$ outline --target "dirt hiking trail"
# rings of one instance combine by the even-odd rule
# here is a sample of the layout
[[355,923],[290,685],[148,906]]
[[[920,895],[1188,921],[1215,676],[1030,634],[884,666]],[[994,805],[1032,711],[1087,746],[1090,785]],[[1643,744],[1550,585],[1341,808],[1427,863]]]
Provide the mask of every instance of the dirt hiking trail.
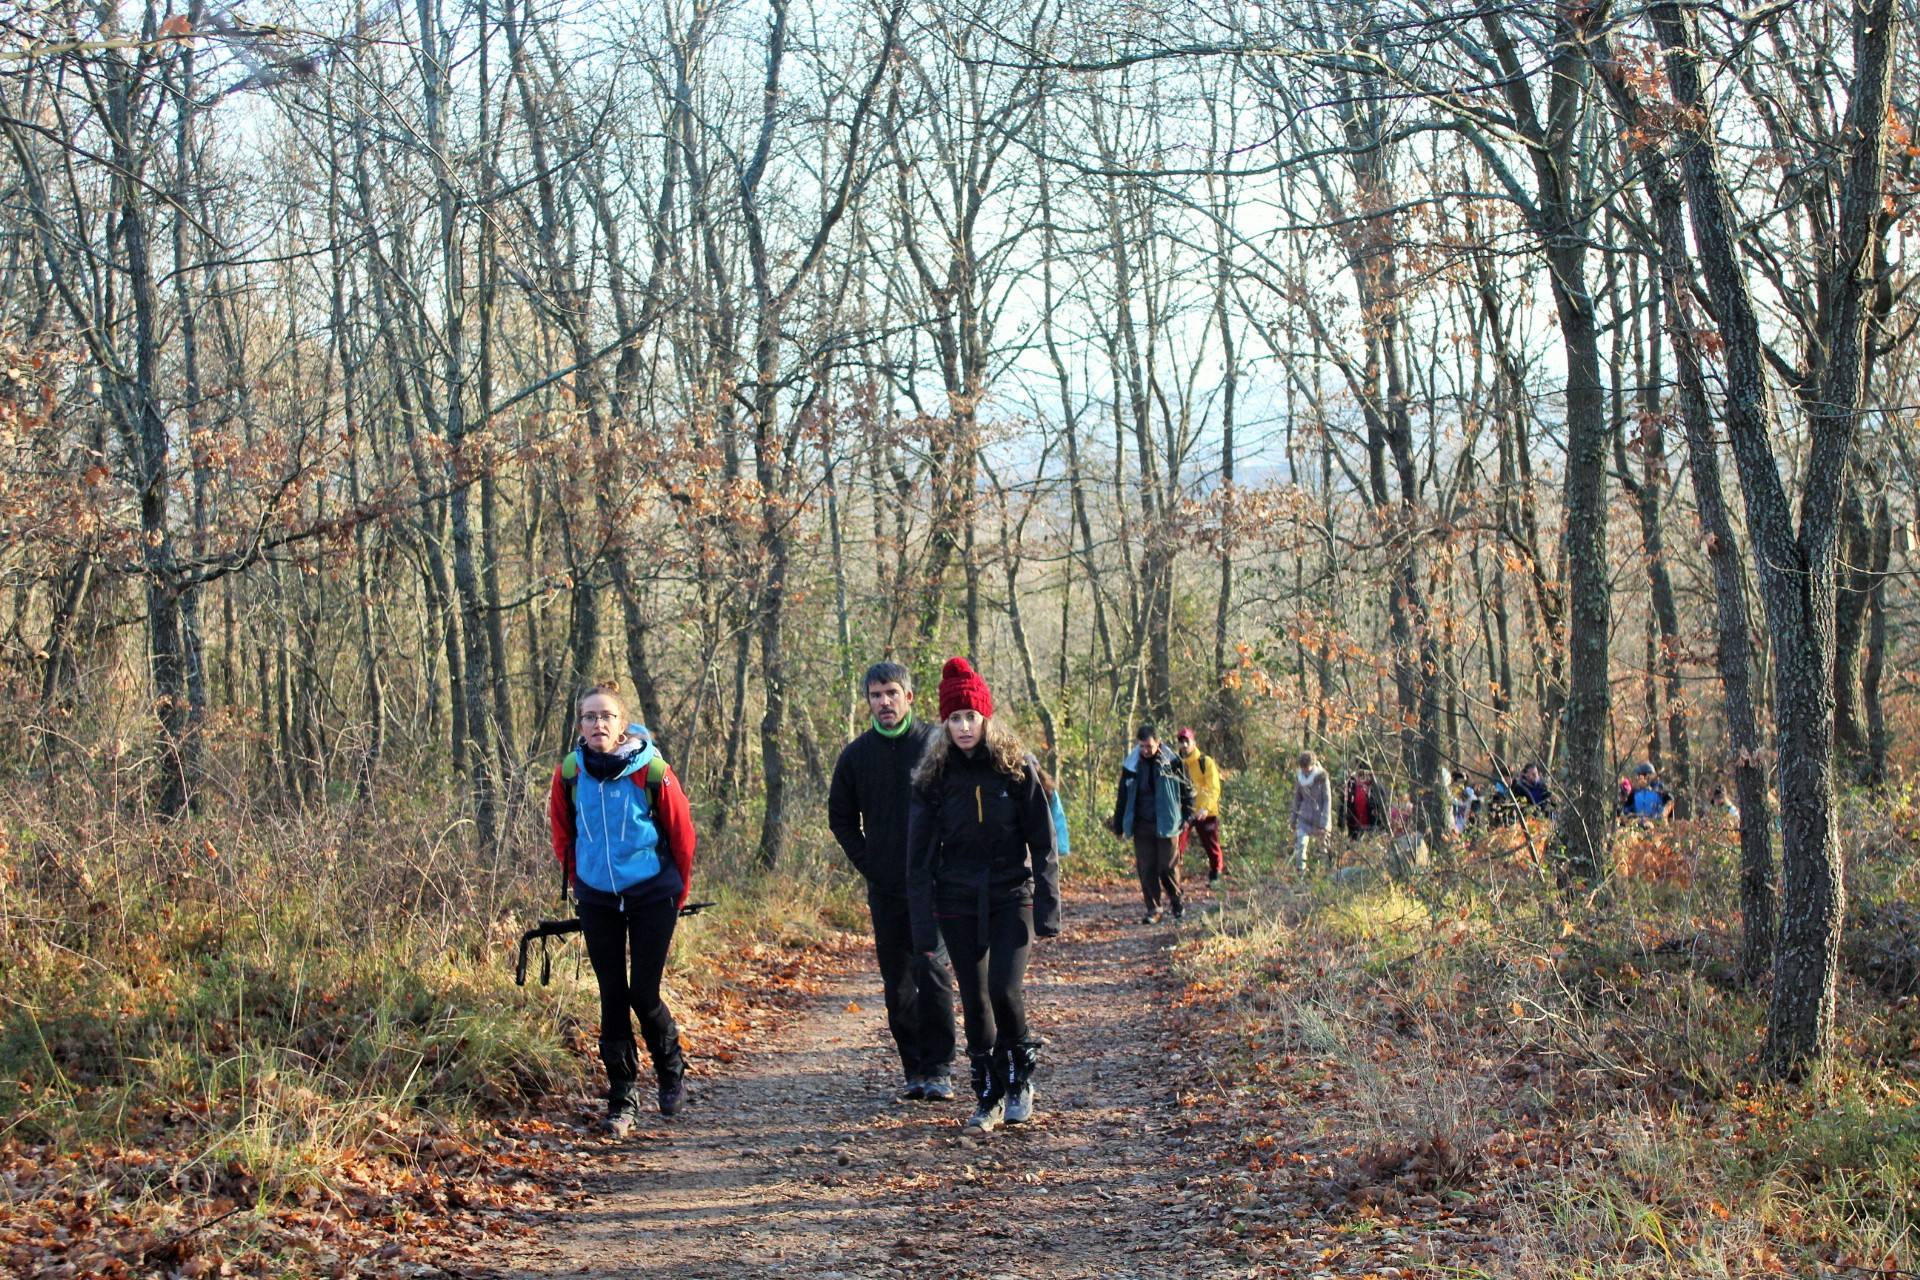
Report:
[[1204,1065],[1170,1048],[1161,1010],[1172,988],[1165,970],[1173,925],[1140,925],[1138,898],[1116,887],[1069,894],[1065,938],[1037,944],[1027,981],[1030,1025],[1049,1042],[1038,1078],[1035,1120],[977,1139],[963,1138],[958,1124],[970,1111],[962,1079],[953,1104],[897,1103],[898,1071],[872,962],[836,975],[761,1048],[723,1069],[701,1064],[694,1104],[672,1121],[646,1127],[630,1139],[631,1158],[586,1183],[587,1198],[486,1274],[502,1278],[582,1275],[695,1278],[787,1276],[824,1280],[910,1274],[925,1277],[1215,1277],[1254,1274],[1246,1260],[1215,1251],[1205,1198],[1185,1189],[1188,1148],[1202,1149],[1176,1101],[1176,1091],[1204,1087]]

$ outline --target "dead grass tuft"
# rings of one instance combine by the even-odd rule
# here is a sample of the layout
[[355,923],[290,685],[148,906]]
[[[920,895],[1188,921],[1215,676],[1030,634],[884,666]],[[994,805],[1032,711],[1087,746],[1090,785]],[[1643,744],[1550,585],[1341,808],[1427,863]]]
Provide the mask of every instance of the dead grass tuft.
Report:
[[[49,815],[38,796],[0,807],[0,951],[10,959],[0,1024],[0,1173],[7,1183],[0,1271],[111,1276],[141,1271],[327,1274],[376,1256],[396,1265],[421,1248],[475,1248],[531,1210],[554,1205],[583,1167],[574,1128],[598,1087],[594,983],[577,940],[557,948],[552,987],[515,987],[511,967],[519,930],[560,912],[550,858],[528,805],[510,850],[477,864],[458,817],[400,786],[382,791],[408,800],[287,815],[225,811],[158,826],[75,783],[70,811]],[[722,905],[677,933],[668,989],[696,1063],[728,1060],[849,943],[836,927],[854,919],[837,868],[824,857],[802,857],[778,880],[724,871],[751,863],[724,841],[704,841],[696,888]]]
[[1465,846],[1423,884],[1342,892],[1324,880],[1271,881],[1180,949],[1177,967],[1190,995],[1182,1016],[1217,1049],[1221,1104],[1241,1138],[1215,1158],[1254,1170],[1264,1202],[1393,1243],[1372,1265],[1401,1265],[1409,1240],[1460,1274],[1541,1277],[1835,1275],[1919,1269],[1920,1097],[1912,1065],[1920,1051],[1914,997],[1897,993],[1906,919],[1901,892],[1916,864],[1898,818],[1865,839],[1853,836],[1855,888],[1865,919],[1855,944],[1880,960],[1856,963],[1843,995],[1844,1053],[1821,1092],[1780,1089],[1758,1081],[1754,1065],[1767,997],[1735,983],[1737,851],[1728,832],[1702,823],[1628,834],[1621,876],[1595,901],[1571,912],[1537,873],[1522,833],[1509,829]]

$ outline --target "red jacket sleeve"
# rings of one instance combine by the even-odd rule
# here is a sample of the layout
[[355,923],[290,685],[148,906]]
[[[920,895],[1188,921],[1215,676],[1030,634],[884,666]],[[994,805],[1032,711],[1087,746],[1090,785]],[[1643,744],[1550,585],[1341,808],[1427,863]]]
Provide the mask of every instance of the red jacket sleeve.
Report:
[[560,766],[556,766],[553,774],[547,808],[553,854],[565,870],[568,884],[572,885],[574,874],[575,825],[570,789],[562,775]]
[[681,877],[683,888],[676,905],[684,905],[690,893],[692,880],[692,869],[697,839],[688,799],[671,767],[666,766],[659,787],[659,811],[656,817],[658,826]]

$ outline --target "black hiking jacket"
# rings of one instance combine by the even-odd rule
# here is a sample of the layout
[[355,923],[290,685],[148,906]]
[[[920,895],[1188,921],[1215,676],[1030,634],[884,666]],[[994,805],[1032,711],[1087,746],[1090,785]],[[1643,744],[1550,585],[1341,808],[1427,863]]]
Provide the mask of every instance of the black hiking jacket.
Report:
[[891,738],[871,728],[846,745],[836,761],[830,781],[828,815],[830,829],[850,861],[874,888],[898,893],[905,889],[907,872],[908,808],[912,772],[941,726],[915,718],[905,733]]
[[933,793],[913,788],[909,814],[908,895],[916,951],[934,951],[939,941],[937,917],[978,913],[984,939],[986,918],[994,907],[1032,902],[1035,932],[1044,938],[1059,933],[1058,865],[1051,811],[1034,757],[1026,756],[1022,778],[1012,778],[995,767],[990,753],[983,744],[968,754],[952,749]]

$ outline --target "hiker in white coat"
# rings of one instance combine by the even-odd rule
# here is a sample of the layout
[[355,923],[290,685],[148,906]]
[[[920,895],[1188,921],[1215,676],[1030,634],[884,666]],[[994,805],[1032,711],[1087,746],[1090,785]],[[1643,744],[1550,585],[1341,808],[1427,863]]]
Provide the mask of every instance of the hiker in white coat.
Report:
[[1292,807],[1294,838],[1294,866],[1296,873],[1303,874],[1307,871],[1310,848],[1314,842],[1325,837],[1331,830],[1331,786],[1329,777],[1311,751],[1302,751],[1297,758],[1297,768]]

